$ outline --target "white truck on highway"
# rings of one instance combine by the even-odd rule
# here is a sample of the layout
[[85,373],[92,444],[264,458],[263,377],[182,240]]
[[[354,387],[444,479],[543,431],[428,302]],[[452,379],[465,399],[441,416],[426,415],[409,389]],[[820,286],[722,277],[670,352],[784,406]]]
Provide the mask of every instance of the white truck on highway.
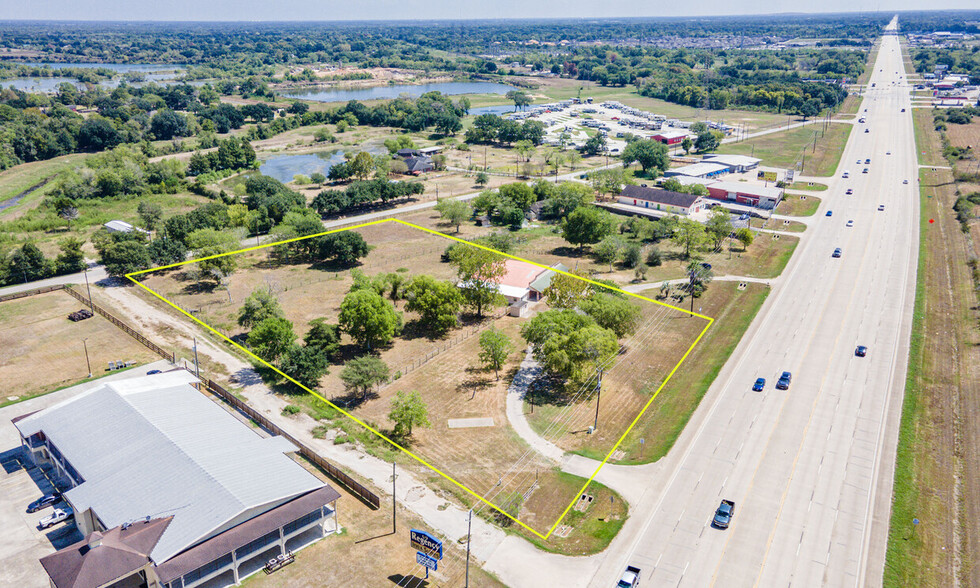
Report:
[[619,588],[636,588],[639,586],[640,574],[641,570],[639,568],[632,566],[627,566],[626,570],[616,587]]

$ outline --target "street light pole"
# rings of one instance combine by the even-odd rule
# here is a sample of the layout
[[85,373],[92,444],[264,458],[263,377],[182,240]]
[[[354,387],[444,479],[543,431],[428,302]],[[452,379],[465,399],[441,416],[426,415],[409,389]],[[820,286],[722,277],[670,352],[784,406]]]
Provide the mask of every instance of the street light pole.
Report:
[[87,338],[83,338],[83,346],[85,351],[86,361],[88,372],[88,377],[91,378],[92,374],[89,357],[87,349]]
[[470,553],[471,531],[473,510],[471,508],[469,512],[468,524],[467,543],[466,562],[465,583],[464,588],[468,588],[469,572]]
[[395,534],[397,529],[396,512],[396,476],[395,469],[396,465],[394,461],[392,463],[392,491],[393,497],[392,502],[393,524],[393,529],[392,534]]

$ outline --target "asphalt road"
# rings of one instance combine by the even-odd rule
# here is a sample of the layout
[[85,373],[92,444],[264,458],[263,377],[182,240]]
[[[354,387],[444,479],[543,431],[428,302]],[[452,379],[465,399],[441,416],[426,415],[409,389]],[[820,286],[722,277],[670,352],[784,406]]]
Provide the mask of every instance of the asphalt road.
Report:
[[[661,468],[640,482],[651,488],[631,517],[642,517],[642,524],[627,524],[593,578],[591,586],[613,586],[627,563],[642,567],[642,586],[860,586],[881,584],[899,413],[904,385],[913,300],[918,243],[917,170],[910,102],[897,37],[885,36],[862,108],[869,123],[855,125],[836,175],[803,242],[757,318]],[[736,512],[729,530],[710,527],[713,512],[723,498],[735,501]],[[783,370],[794,374],[789,391],[775,390],[774,384]],[[751,385],[757,376],[768,379],[764,392],[751,392]],[[867,358],[854,357],[856,345],[869,346]],[[841,259],[830,256],[837,246],[844,250]]]

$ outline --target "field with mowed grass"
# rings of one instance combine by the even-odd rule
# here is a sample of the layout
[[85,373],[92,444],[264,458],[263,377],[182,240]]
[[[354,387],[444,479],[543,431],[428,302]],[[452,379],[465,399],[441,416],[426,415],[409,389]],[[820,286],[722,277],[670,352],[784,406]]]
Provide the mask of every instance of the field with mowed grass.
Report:
[[718,148],[717,153],[747,155],[762,159],[762,165],[786,169],[796,169],[798,162],[804,163],[800,174],[807,176],[830,176],[834,174],[853,125],[848,123],[832,123],[825,126],[820,120],[813,120],[810,124],[788,130],[768,134],[735,143],[725,143]]
[[98,377],[107,373],[108,362],[124,361],[142,365],[160,358],[154,353],[99,315],[77,322],[70,321],[66,315],[83,308],[83,304],[65,292],[55,291],[0,303],[0,387],[4,392],[0,400],[0,406],[43,394],[88,379],[89,368],[86,359],[86,347],[93,377]]

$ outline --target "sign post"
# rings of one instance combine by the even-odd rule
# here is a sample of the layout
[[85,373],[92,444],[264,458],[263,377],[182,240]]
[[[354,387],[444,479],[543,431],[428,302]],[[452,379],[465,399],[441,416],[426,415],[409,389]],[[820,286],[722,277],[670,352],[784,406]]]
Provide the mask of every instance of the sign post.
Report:
[[417,552],[416,557],[417,564],[424,566],[426,569],[426,579],[430,578],[429,577],[429,570],[438,571],[438,560],[431,557],[420,552]]

